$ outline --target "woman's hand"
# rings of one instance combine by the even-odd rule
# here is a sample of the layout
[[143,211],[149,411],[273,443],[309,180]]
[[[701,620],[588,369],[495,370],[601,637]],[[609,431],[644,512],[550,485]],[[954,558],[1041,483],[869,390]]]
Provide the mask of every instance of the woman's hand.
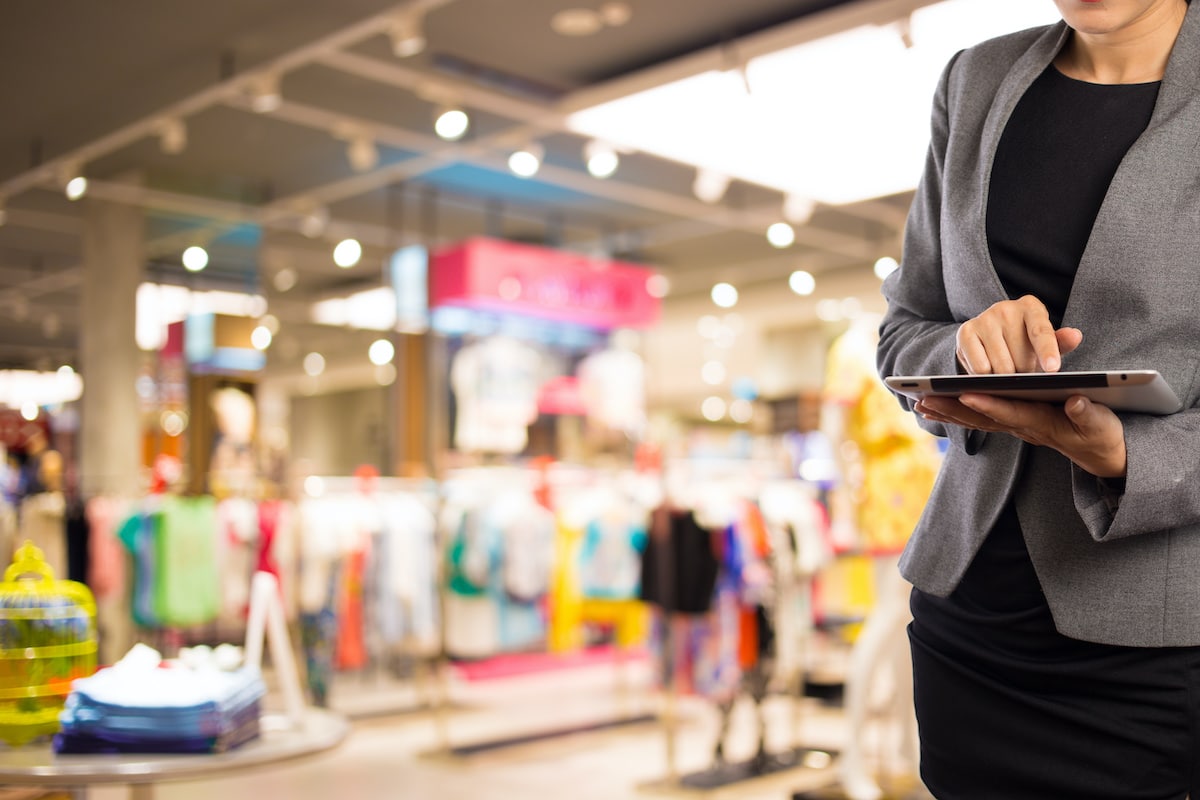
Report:
[[[983,431],[1008,433],[1034,445],[1052,447],[1085,470],[1100,477],[1118,477],[1126,475],[1127,459],[1122,421],[1108,408],[1077,395],[1062,406],[978,394],[965,394],[958,398],[925,398],[914,409],[928,419]],[[1061,367],[1061,357],[1077,348],[1082,340],[1082,332],[1074,328],[1054,329],[1044,304],[1031,295],[994,304],[979,316],[960,325],[956,339],[956,355],[967,374],[999,374],[1017,372],[1055,372]]]
[[916,404],[915,410],[928,419],[984,431],[1008,433],[1034,445],[1052,447],[1090,474],[1106,478],[1126,476],[1127,459],[1122,422],[1111,409],[1081,396],[1072,397],[1063,405],[1015,400],[982,394],[964,394],[958,398],[928,397]]
[[1074,350],[1082,341],[1082,332],[1074,328],[1054,329],[1044,304],[1031,294],[1018,299],[996,303],[977,317],[962,324],[956,334],[956,356],[967,374],[1003,374],[1017,372],[1055,372],[1061,367],[1061,356]]

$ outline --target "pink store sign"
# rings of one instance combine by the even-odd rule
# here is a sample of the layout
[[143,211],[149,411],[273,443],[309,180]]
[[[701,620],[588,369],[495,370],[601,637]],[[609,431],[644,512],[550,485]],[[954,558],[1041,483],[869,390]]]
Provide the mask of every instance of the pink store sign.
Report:
[[660,300],[649,292],[647,283],[654,273],[646,267],[531,245],[479,237],[443,249],[432,256],[429,283],[430,308],[457,307],[520,315],[602,329],[649,327],[659,320]]

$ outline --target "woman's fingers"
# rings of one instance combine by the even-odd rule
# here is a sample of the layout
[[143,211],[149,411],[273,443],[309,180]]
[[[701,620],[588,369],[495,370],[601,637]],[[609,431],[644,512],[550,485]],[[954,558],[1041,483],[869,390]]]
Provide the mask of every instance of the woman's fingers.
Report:
[[960,325],[956,335],[956,354],[961,365],[970,374],[1000,374],[1018,372],[1055,372],[1061,367],[1061,356],[1077,347],[1083,334],[1075,328],[1054,329],[1045,306],[1031,294],[1018,299],[994,304],[977,317]]

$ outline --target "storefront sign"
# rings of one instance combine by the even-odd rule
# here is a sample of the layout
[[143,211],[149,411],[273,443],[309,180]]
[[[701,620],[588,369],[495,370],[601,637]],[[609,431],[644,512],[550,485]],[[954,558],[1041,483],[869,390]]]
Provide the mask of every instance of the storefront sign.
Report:
[[434,254],[430,274],[430,307],[456,307],[522,315],[607,330],[621,327],[644,328],[658,322],[661,302],[648,291],[647,282],[654,273],[641,266],[525,244],[485,238],[473,238]]

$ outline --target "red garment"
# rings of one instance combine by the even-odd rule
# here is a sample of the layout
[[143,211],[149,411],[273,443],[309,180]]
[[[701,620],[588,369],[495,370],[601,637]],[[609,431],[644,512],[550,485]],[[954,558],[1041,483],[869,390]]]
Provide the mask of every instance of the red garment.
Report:
[[274,541],[282,511],[282,501],[276,500],[269,500],[258,503],[259,518],[259,546],[255,570],[267,572],[275,576],[278,581],[282,578],[273,550]]

